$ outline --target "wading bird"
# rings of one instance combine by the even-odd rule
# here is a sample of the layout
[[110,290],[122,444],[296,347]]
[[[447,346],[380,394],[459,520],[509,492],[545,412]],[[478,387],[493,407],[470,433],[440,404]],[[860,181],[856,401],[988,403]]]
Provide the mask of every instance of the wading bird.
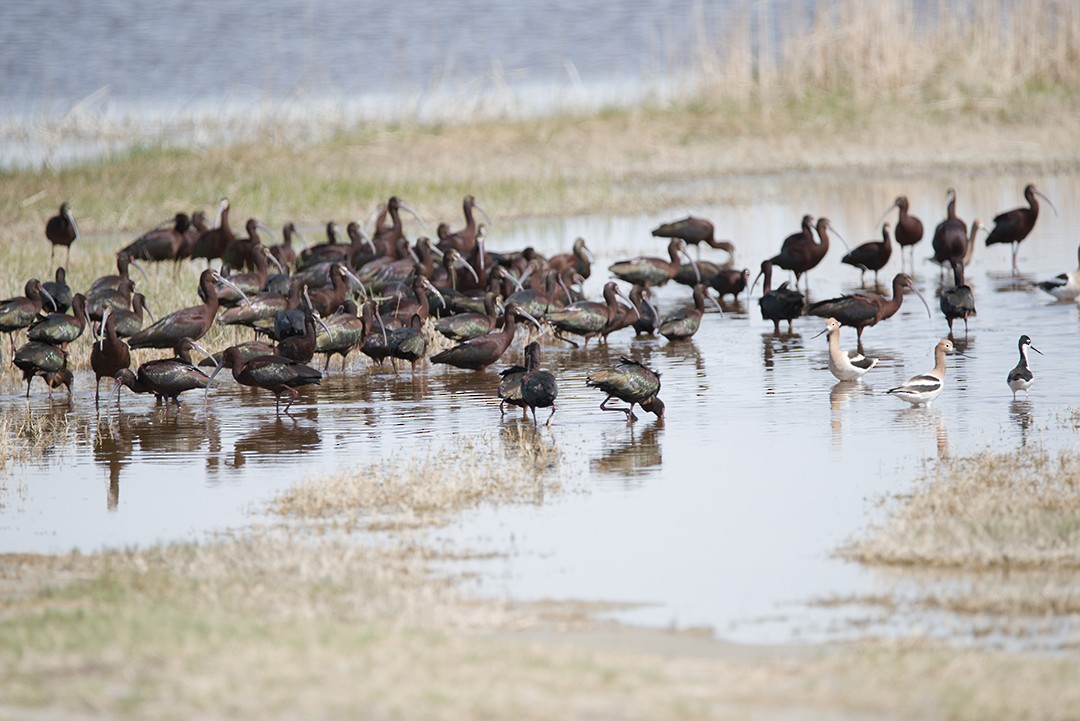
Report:
[[829,358],[828,365],[830,371],[839,381],[860,381],[863,376],[878,363],[878,358],[869,358],[856,351],[844,351],[839,347],[840,323],[836,318],[828,318],[825,329],[813,337],[828,333]]
[[901,272],[894,277],[892,285],[893,294],[890,300],[876,293],[849,294],[815,303],[808,308],[808,315],[837,319],[843,325],[856,328],[859,346],[861,347],[861,335],[864,329],[893,316],[902,306],[904,296],[903,291],[906,287],[918,296],[926,308],[930,317],[930,310],[924,298],[915,286],[911,277]]
[[942,391],[944,378],[946,370],[946,354],[956,352],[953,343],[947,339],[942,339],[935,345],[935,367],[929,372],[912,377],[900,386],[890,389],[888,393],[915,406],[922,405],[929,407]]
[[[70,395],[71,373],[66,369],[67,357],[64,351],[53,345],[46,343],[31,341],[18,348],[14,353],[13,364],[23,372],[23,377],[27,384],[26,397],[29,398],[31,379],[38,374],[44,377],[50,389],[49,394],[51,398],[53,388],[61,384],[67,385]],[[56,382],[51,381],[49,376],[56,378]]]
[[759,278],[764,277],[763,295],[759,300],[760,312],[764,320],[771,320],[774,324],[774,335],[780,335],[780,322],[785,319],[788,324],[788,330],[789,336],[793,331],[793,319],[801,315],[805,306],[805,296],[799,290],[789,288],[786,280],[775,291],[771,289],[772,269],[772,262],[768,260],[762,262],[759,274],[752,284],[751,293]]
[[700,244],[704,242],[710,247],[726,251],[731,256],[730,261],[734,261],[734,245],[729,241],[716,239],[714,224],[706,219],[692,216],[688,216],[687,218],[669,223],[663,224],[651,231],[653,237],[674,238],[682,239],[686,244],[695,245],[700,259]]
[[208,380],[208,386],[223,367],[229,367],[236,382],[251,387],[263,388],[275,394],[275,413],[280,413],[280,396],[284,393],[289,394],[289,400],[284,409],[286,413],[299,394],[296,388],[306,385],[320,383],[322,375],[319,371],[304,364],[277,355],[261,356],[245,361],[239,349],[234,346],[226,349],[222,355],[222,364],[213,371]]
[[1080,246],[1078,246],[1078,269],[1057,275],[1051,280],[1039,282],[1035,285],[1057,299],[1063,301],[1075,301],[1080,294]]
[[940,307],[947,320],[949,327],[949,334],[952,338],[954,320],[963,319],[965,328],[965,338],[968,332],[968,317],[977,314],[972,290],[964,281],[964,265],[962,261],[953,261],[954,286],[943,290],[940,299]]
[[[795,274],[796,288],[800,277],[818,265],[828,252],[830,240],[829,231],[836,232],[828,218],[820,217],[815,227],[812,216],[806,214],[802,220],[802,230],[787,237],[783,242],[780,253],[770,259],[771,263],[775,266],[791,271]],[[819,242],[815,242],[812,231],[815,228],[818,234]]]
[[[210,330],[219,307],[219,303],[215,283],[222,283],[231,287],[243,296],[243,292],[213,269],[205,269],[199,279],[200,295],[205,299],[203,304],[174,311],[131,337],[129,345],[133,348],[173,348],[181,338],[200,339]],[[115,371],[107,376],[114,377]]]
[[[631,359],[623,357],[614,366],[594,371],[587,376],[586,385],[601,390],[607,396],[600,406],[602,411],[620,411],[626,414],[627,423],[633,423],[638,419],[633,413],[633,405],[640,405],[643,410],[654,413],[658,418],[663,418],[665,407],[663,402],[658,396],[661,387],[660,374]],[[630,404],[625,408],[612,408],[607,405],[614,397]]]
[[1017,256],[1019,245],[1032,231],[1037,220],[1039,212],[1039,205],[1036,197],[1043,198],[1057,214],[1056,209],[1048,197],[1041,193],[1034,184],[1028,184],[1024,190],[1024,196],[1029,206],[1028,208],[1019,208],[997,215],[994,219],[995,225],[985,241],[987,246],[1000,243],[1009,243],[1012,247],[1012,270],[1017,272]]
[[878,273],[887,263],[891,256],[892,248],[890,229],[890,224],[884,223],[882,227],[882,241],[873,241],[862,244],[853,249],[841,259],[842,263],[861,269],[860,284],[865,286],[865,271],[874,271],[874,286],[878,286]]
[[684,241],[675,237],[668,244],[669,260],[653,257],[640,257],[617,262],[609,266],[609,271],[615,276],[632,284],[642,284],[648,286],[657,286],[665,284],[677,274],[681,267],[680,254],[686,257],[689,262],[695,263],[686,253]]
[[481,370],[498,361],[512,342],[516,328],[516,319],[526,319],[538,328],[541,326],[535,318],[516,305],[510,304],[505,307],[503,318],[503,328],[472,339],[432,356],[431,362],[437,364],[445,364],[465,369]]
[[525,372],[521,378],[521,398],[523,406],[532,412],[535,426],[537,422],[536,413],[537,408],[551,408],[551,412],[547,418],[546,425],[550,426],[551,421],[557,409],[555,402],[558,395],[558,386],[554,375],[550,372],[540,368],[540,343],[532,342],[527,345],[524,352],[525,362]]
[[1029,392],[1029,388],[1033,381],[1033,374],[1028,365],[1027,350],[1032,350],[1041,355],[1043,353],[1033,346],[1030,338],[1025,334],[1020,337],[1018,342],[1019,362],[1009,373],[1007,377],[1007,384],[1012,391],[1014,401],[1018,391],[1023,390],[1027,399]]
[[66,248],[66,254],[65,265],[70,265],[70,248],[72,243],[79,238],[78,226],[70,210],[69,202],[62,202],[57,215],[50,218],[46,221],[45,234],[51,244],[50,263],[52,265],[56,246],[62,246]]
[[912,266],[914,266],[914,246],[921,241],[924,235],[924,228],[920,219],[909,213],[909,202],[907,196],[898,196],[892,205],[884,213],[882,219],[893,208],[899,208],[899,215],[895,231],[895,240],[902,250],[907,247],[911,247]]

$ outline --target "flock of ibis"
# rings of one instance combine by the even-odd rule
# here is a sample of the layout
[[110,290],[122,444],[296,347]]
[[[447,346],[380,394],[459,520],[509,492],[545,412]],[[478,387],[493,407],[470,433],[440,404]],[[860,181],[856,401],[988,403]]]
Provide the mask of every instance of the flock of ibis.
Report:
[[[586,299],[580,289],[592,273],[593,255],[580,237],[569,252],[546,258],[532,248],[496,252],[485,247],[486,212],[468,195],[463,201],[464,228],[439,224],[436,238],[407,239],[401,214],[420,215],[393,196],[364,223],[349,222],[344,237],[335,222],[326,225],[326,242],[308,247],[292,222],[284,224],[281,244],[263,244],[272,231],[256,218],[248,219],[243,236],[233,232],[229,200],[221,200],[216,225],[210,226],[205,212],[181,213],[117,251],[117,273],[96,279],[85,291],[72,293],[62,266],[49,283],[31,279],[20,296],[0,302],[0,331],[9,334],[13,364],[23,372],[29,397],[31,380],[41,376],[50,389],[73,384],[65,348],[89,331],[96,400],[100,402],[100,380],[176,404],[184,391],[209,388],[222,369],[228,369],[237,383],[271,391],[287,413],[301,386],[319,383],[333,356],[340,354],[344,371],[350,351],[358,349],[375,363],[406,361],[414,367],[423,361],[477,371],[503,363],[519,325],[526,325],[529,336],[520,365],[510,363],[491,384],[501,404],[520,407],[537,422],[536,409],[549,409],[548,425],[557,408],[558,377],[541,366],[541,339],[546,335],[576,346],[624,330],[661,335],[673,343],[693,336],[702,324],[707,302],[753,289],[764,279],[759,308],[779,336],[783,320],[790,335],[795,319],[805,315],[826,318],[830,371],[840,381],[858,381],[879,362],[862,354],[862,333],[897,313],[908,289],[931,311],[910,275],[900,272],[891,281],[891,298],[868,290],[808,304],[799,284],[828,254],[831,233],[842,240],[828,218],[807,215],[750,284],[750,271],[731,268],[735,245],[716,238],[713,223],[696,216],[659,226],[651,234],[668,240],[666,257],[638,257],[613,263],[600,300]],[[952,339],[953,322],[975,315],[974,295],[963,279],[979,231],[987,232],[986,244],[1011,244],[1014,272],[1019,244],[1031,233],[1039,214],[1039,198],[1054,206],[1033,184],[1023,190],[1028,206],[997,215],[990,230],[975,219],[970,228],[957,216],[955,191],[947,191],[946,215],[932,235],[933,261],[952,270],[953,283],[940,295],[940,307],[949,324],[949,337],[936,343],[934,368],[887,392],[909,403],[928,405],[942,392],[947,354],[956,352]],[[634,406],[663,418],[659,373],[626,356],[612,366],[592,369],[585,383],[604,394],[601,410],[623,412],[627,422],[635,422]],[[128,270],[142,262],[201,261],[207,264],[198,281],[199,304],[175,310],[157,320]],[[840,261],[877,278],[893,254],[892,224],[882,223],[882,238],[851,249]],[[898,208],[894,239],[900,248],[912,248],[924,238],[923,225],[900,195],[881,218]],[[68,202],[46,223],[46,239],[69,252],[80,233]],[[690,286],[693,305],[663,316],[652,302],[653,289],[672,281]],[[217,324],[252,328],[257,339],[211,352],[198,343]],[[1025,334],[1019,341],[1020,361],[1006,378],[1012,392],[1028,391],[1033,379],[1026,355],[1032,341]],[[1061,300],[1080,297],[1079,269],[1037,285]],[[131,349],[171,349],[175,355],[132,366]],[[839,345],[842,325],[856,329],[858,351],[843,351]],[[702,244],[730,254],[725,265],[700,260]],[[455,345],[428,356],[430,334],[439,333]],[[795,279],[772,286],[777,270],[791,271]],[[325,356],[322,372],[310,364],[317,353]],[[25,328],[27,341],[19,347],[14,337]],[[698,247],[696,260],[687,253],[687,245]],[[196,365],[192,351],[207,356]]]

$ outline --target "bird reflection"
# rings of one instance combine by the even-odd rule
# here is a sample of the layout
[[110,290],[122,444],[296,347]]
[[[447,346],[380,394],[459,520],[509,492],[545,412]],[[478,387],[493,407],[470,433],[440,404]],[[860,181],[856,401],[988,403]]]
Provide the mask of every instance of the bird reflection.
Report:
[[618,444],[607,447],[604,453],[591,461],[590,466],[593,471],[605,475],[623,478],[629,478],[642,475],[645,471],[659,467],[662,463],[662,448],[661,443],[663,424],[662,420],[658,420],[638,435],[633,425],[629,426],[629,438]]
[[98,421],[94,435],[92,449],[95,462],[107,468],[109,476],[109,484],[107,500],[108,510],[115,511],[118,507],[120,482],[120,476],[123,468],[129,464],[133,451],[132,439],[123,432],[121,423],[118,419],[104,418]]
[[842,441],[842,412],[850,403],[854,395],[862,390],[862,384],[855,381],[839,381],[830,388],[829,396],[830,400],[832,438],[834,445],[840,446]]
[[1010,416],[1017,424],[1020,431],[1021,445],[1026,447],[1029,435],[1033,426],[1032,405],[1030,401],[1025,399],[1013,399],[1010,404]]
[[1034,275],[1027,273],[1021,273],[1013,271],[1008,272],[992,271],[988,271],[987,276],[992,281],[994,292],[999,293],[1018,291],[1034,292],[1034,287],[1037,280]]
[[317,407],[306,407],[301,413],[294,413],[287,420],[278,415],[272,423],[264,423],[237,440],[233,448],[232,466],[238,468],[244,466],[249,457],[260,458],[269,462],[280,462],[283,458],[278,454],[315,450],[321,444],[321,435],[319,431]]
[[801,336],[797,333],[789,335],[777,336],[769,333],[762,335],[763,349],[763,361],[766,371],[772,371],[775,365],[774,356],[778,353],[790,353],[802,349],[803,345]]
[[897,411],[896,421],[912,429],[933,429],[935,435],[938,459],[945,459],[949,457],[948,429],[942,411],[924,406],[913,406]]

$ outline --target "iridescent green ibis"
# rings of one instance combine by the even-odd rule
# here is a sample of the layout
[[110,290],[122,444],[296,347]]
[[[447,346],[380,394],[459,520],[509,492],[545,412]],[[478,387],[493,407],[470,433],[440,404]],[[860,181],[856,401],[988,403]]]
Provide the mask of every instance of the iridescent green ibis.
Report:
[[664,285],[678,273],[681,267],[680,255],[684,256],[692,263],[696,262],[685,253],[685,241],[674,237],[668,244],[669,260],[653,257],[640,257],[614,263],[609,267],[609,271],[615,276],[632,284],[643,284],[649,286],[655,286]]
[[223,367],[229,367],[236,382],[251,387],[263,388],[275,394],[275,410],[280,414],[280,397],[284,392],[290,396],[284,409],[286,413],[299,394],[296,388],[307,385],[320,383],[322,375],[319,371],[304,364],[278,355],[261,356],[245,361],[239,349],[234,346],[224,350],[222,357],[222,364],[213,371],[208,380],[208,385]]
[[556,310],[572,303],[573,299],[570,292],[558,271],[549,270],[543,274],[543,289],[521,287],[520,282],[504,268],[498,268],[497,272],[517,285],[519,289],[506,296],[506,302],[518,305],[537,318],[544,318],[550,310]]
[[139,265],[132,260],[131,256],[121,251],[116,254],[117,273],[99,277],[92,282],[88,296],[96,292],[109,289],[122,290],[128,283],[132,282],[130,276],[130,267],[135,267],[146,279],[146,274]]
[[[37,375],[45,376],[52,375],[62,379],[67,363],[66,353],[58,347],[47,343],[32,341],[18,348],[14,353],[13,364],[23,372],[23,376],[27,386],[26,397],[29,397],[31,379]],[[50,398],[55,385],[46,379],[50,389]],[[70,372],[68,372],[66,383],[70,392]],[[57,385],[65,381],[60,380]]]
[[348,354],[354,347],[362,341],[364,333],[363,320],[357,316],[357,305],[350,299],[345,301],[341,309],[332,316],[326,319],[323,327],[318,334],[316,340],[316,352],[325,355],[324,374],[328,370],[331,359],[336,353],[342,356],[342,371],[345,370]]
[[508,304],[503,311],[503,328],[464,342],[431,357],[432,363],[451,365],[460,368],[475,370],[481,370],[498,361],[508,348],[514,337],[517,319],[527,320],[539,328],[540,324],[535,318],[516,305]]
[[92,346],[90,361],[91,367],[95,374],[95,404],[100,401],[100,379],[105,378],[114,378],[119,371],[130,367],[130,353],[129,346],[117,336],[115,319],[110,308],[105,310],[99,337]]
[[[524,365],[514,365],[499,372],[500,380],[497,390],[497,394],[500,399],[500,415],[505,416],[505,408],[506,404],[522,408],[527,418],[528,412],[522,397],[521,383],[527,369]],[[525,350],[526,358],[525,362],[527,362],[528,349],[534,344],[530,343]]]
[[381,365],[384,360],[390,355],[390,350],[388,333],[380,315],[376,311],[376,305],[374,301],[368,301],[363,304],[362,317],[364,332],[360,345],[362,353]]
[[707,292],[705,286],[698,284],[694,289],[693,294],[694,308],[685,308],[668,315],[660,324],[657,332],[670,341],[685,340],[690,338],[698,331],[705,308],[705,299]]
[[[614,366],[594,371],[587,376],[586,385],[601,390],[607,396],[600,406],[602,411],[616,411],[625,412],[627,423],[634,423],[637,419],[633,412],[634,405],[640,405],[643,410],[653,413],[659,418],[663,418],[665,405],[658,395],[661,388],[660,374],[631,359],[623,357]],[[614,398],[626,402],[630,407],[608,407],[608,403]]]
[[[830,242],[829,231],[836,232],[830,221],[823,217],[819,218],[815,227],[812,216],[807,215],[802,218],[802,230],[787,237],[783,242],[780,253],[770,259],[774,266],[791,271],[795,274],[796,286],[803,275],[818,265],[828,252]],[[819,241],[815,242],[812,230],[817,230]]]
[[177,213],[171,223],[171,227],[158,227],[145,233],[120,251],[119,253],[134,259],[152,262],[158,262],[176,259],[185,243],[187,236],[187,232],[191,225],[190,217],[185,213]]
[[205,258],[208,262],[213,259],[221,258],[226,247],[236,238],[229,224],[229,218],[230,204],[227,198],[220,200],[219,209],[219,222],[217,227],[209,229],[198,236],[193,245],[190,256],[192,259]]
[[75,294],[71,300],[72,315],[68,315],[64,313],[52,313],[35,321],[28,327],[28,340],[45,343],[63,347],[80,337],[84,331],[87,324],[85,297],[81,294]]
[[964,281],[964,266],[962,260],[952,261],[954,280],[954,286],[943,290],[940,297],[940,307],[948,322],[950,338],[952,337],[954,320],[962,318],[965,328],[965,338],[968,332],[968,317],[977,314],[975,306],[973,291]]
[[[187,337],[197,341],[208,332],[214,321],[219,305],[215,284],[221,282],[232,285],[228,280],[222,278],[216,270],[205,269],[199,279],[200,295],[205,299],[203,304],[174,311],[133,336],[130,341],[131,348],[172,348],[182,338]],[[115,376],[115,371],[108,376]],[[234,290],[240,291],[233,285]]]
[[764,320],[771,320],[774,324],[774,335],[780,335],[779,325],[782,320],[788,321],[788,334],[793,333],[793,319],[802,315],[805,305],[805,297],[802,292],[788,287],[788,281],[783,282],[775,291],[771,288],[772,276],[772,264],[770,260],[761,262],[761,270],[752,285],[751,293],[759,278],[764,277],[763,293],[759,301],[760,312]]
[[525,359],[525,372],[521,378],[521,404],[533,414],[534,426],[537,422],[536,413],[537,408],[552,408],[545,424],[550,426],[551,420],[557,409],[555,402],[558,395],[558,386],[554,374],[540,368],[540,344],[534,341],[526,346],[524,355]]
[[134,281],[127,279],[120,283],[118,288],[105,286],[95,290],[90,290],[85,294],[87,313],[92,320],[101,321],[104,311],[109,307],[115,312],[130,309],[131,301],[134,290]]
[[78,226],[70,210],[69,202],[62,202],[57,215],[48,219],[46,223],[45,234],[51,245],[50,264],[54,261],[55,247],[62,246],[67,249],[65,265],[70,264],[70,246],[79,236]]
[[53,309],[56,305],[37,279],[30,279],[24,287],[24,296],[19,296],[0,301],[0,332],[8,333],[13,353],[15,349],[14,333],[23,328],[30,326],[38,317],[43,307],[43,299],[48,300]]
[[547,269],[557,271],[561,274],[566,271],[573,271],[586,280],[591,276],[591,265],[594,258],[587,246],[584,238],[578,237],[574,242],[572,252],[554,255],[547,260]]
[[66,272],[65,268],[61,266],[56,269],[54,277],[54,281],[47,281],[42,283],[42,287],[49,295],[53,300],[53,305],[56,312],[64,313],[71,307],[73,295],[72,290],[66,282]]
[[891,227],[889,223],[883,223],[882,228],[882,240],[869,242],[861,244],[842,257],[841,262],[860,269],[860,284],[865,286],[865,274],[868,270],[874,272],[874,286],[878,286],[878,273],[887,263],[891,256],[892,250]]
[[901,195],[896,198],[893,204],[883,214],[882,219],[894,208],[899,208],[899,214],[895,232],[895,239],[900,248],[911,247],[912,265],[914,265],[914,246],[921,241],[924,235],[924,228],[921,219],[909,213],[909,202],[906,196]]
[[1028,203],[1029,208],[1018,208],[995,216],[994,221],[995,225],[985,241],[987,246],[1000,243],[1009,243],[1012,247],[1012,271],[1017,271],[1017,255],[1020,242],[1024,240],[1034,228],[1039,212],[1039,204],[1036,198],[1041,198],[1049,204],[1057,215],[1056,209],[1050,199],[1039,191],[1034,184],[1028,184],[1024,190],[1024,197]]
[[[256,357],[275,354],[275,350],[274,346],[261,341],[248,341],[233,346],[239,350],[241,359],[246,361]],[[199,367],[208,367],[212,368],[223,362],[223,351],[212,355],[212,356],[199,362]]]
[[140,293],[133,293],[131,297],[131,310],[123,309],[113,311],[116,321],[117,333],[122,338],[129,338],[137,333],[143,328],[144,312],[149,315],[153,322],[153,315],[147,303],[144,295]]
[[555,336],[578,348],[577,343],[561,334],[568,333],[583,336],[586,347],[589,339],[602,333],[606,327],[617,319],[622,311],[622,307],[618,300],[619,296],[630,302],[614,281],[610,281],[604,285],[603,296],[605,302],[587,301],[580,301],[560,309],[549,309],[545,318],[556,330]]
[[137,374],[126,368],[117,372],[114,391],[118,392],[120,385],[126,386],[135,393],[153,393],[164,401],[167,406],[171,399],[179,407],[179,395],[185,391],[208,387],[209,378],[204,371],[192,364],[190,351],[197,350],[210,358],[214,358],[210,353],[189,338],[182,338],[175,347],[176,357],[153,360],[142,364],[138,369]]
[[303,312],[303,333],[279,339],[277,350],[277,354],[294,361],[306,363],[313,358],[317,344],[316,324],[321,325],[324,331],[329,332],[322,320],[316,314],[309,304],[302,304],[301,308]]
[[893,295],[889,300],[876,293],[862,293],[845,295],[812,304],[807,310],[807,314],[825,318],[835,318],[843,325],[857,329],[858,342],[861,347],[861,335],[864,329],[893,316],[902,306],[905,288],[912,290],[924,304],[930,317],[931,313],[925,299],[916,287],[911,277],[903,273],[895,275],[892,284]]
[[700,244],[704,242],[712,248],[724,250],[734,258],[734,245],[729,241],[716,239],[713,223],[703,218],[690,216],[681,220],[663,224],[652,230],[652,236],[657,237],[682,239],[685,243],[695,245],[700,258]]
[[223,311],[218,318],[218,322],[224,325],[243,325],[261,330],[273,327],[276,316],[282,311],[295,309],[299,307],[306,286],[302,283],[293,283],[287,296],[275,292],[269,291],[250,296],[248,302]]
[[494,294],[489,292],[484,295],[484,303],[485,313],[460,313],[444,317],[437,320],[434,327],[439,333],[452,340],[459,342],[480,336],[495,329],[499,316]]
[[411,364],[413,372],[415,372],[416,364],[423,359],[427,351],[427,342],[422,330],[423,326],[423,321],[418,314],[413,314],[408,326],[394,329],[389,335],[388,341],[390,356],[394,358],[407,361]]

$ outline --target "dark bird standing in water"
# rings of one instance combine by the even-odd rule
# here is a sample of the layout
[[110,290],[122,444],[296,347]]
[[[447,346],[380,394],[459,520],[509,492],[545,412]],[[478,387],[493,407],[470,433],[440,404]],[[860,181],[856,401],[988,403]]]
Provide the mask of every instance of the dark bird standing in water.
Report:
[[[633,405],[639,405],[646,411],[654,413],[658,418],[663,418],[665,406],[663,402],[658,396],[661,387],[660,375],[638,362],[624,357],[612,367],[598,370],[590,373],[586,380],[587,386],[601,389],[607,396],[600,406],[601,410],[625,412],[628,423],[633,423],[638,419],[633,413]],[[630,404],[628,408],[611,408],[607,406],[613,397]]]
[[299,394],[296,388],[301,386],[320,383],[322,375],[319,371],[304,364],[277,355],[261,356],[245,361],[239,349],[234,346],[226,349],[222,355],[222,365],[215,368],[208,381],[208,385],[223,367],[229,367],[236,382],[246,386],[264,388],[274,393],[276,402],[276,412],[280,413],[280,397],[282,393],[288,393],[290,397],[285,409],[286,413]]
[[1032,184],[1028,184],[1024,191],[1024,196],[1029,204],[1029,208],[1019,208],[997,215],[994,219],[995,225],[985,241],[987,246],[1000,243],[1010,243],[1012,247],[1012,271],[1017,272],[1017,256],[1019,245],[1032,231],[1037,220],[1039,212],[1039,205],[1036,197],[1042,198],[1049,204],[1056,214],[1057,212],[1051,201]]

